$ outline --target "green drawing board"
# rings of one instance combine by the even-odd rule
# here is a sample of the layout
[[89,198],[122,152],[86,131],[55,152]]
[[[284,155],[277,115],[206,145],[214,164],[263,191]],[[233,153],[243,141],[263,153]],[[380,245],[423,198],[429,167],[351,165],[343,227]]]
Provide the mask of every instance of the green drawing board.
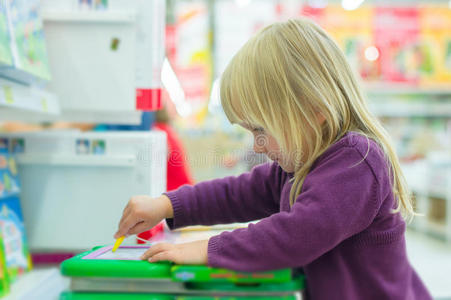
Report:
[[104,277],[127,278],[170,278],[171,263],[165,262],[150,263],[139,259],[140,256],[149,246],[121,246],[117,251],[116,257],[111,253],[112,246],[97,247],[92,250],[82,253],[65,261],[61,265],[61,273],[66,276],[75,277]]
[[127,278],[172,278],[173,281],[180,282],[206,282],[229,283],[282,283],[291,282],[292,278],[292,273],[290,269],[285,269],[268,272],[248,273],[197,265],[173,265],[168,262],[163,262],[151,263],[138,259],[149,246],[141,246],[122,246],[114,253],[111,252],[112,246],[97,247],[90,251],[85,252],[63,262],[61,266],[61,273],[66,276],[75,277],[104,277]]
[[132,300],[164,300],[168,299],[189,300],[218,299],[222,300],[245,299],[259,300],[270,299],[280,299],[291,300],[295,298],[304,287],[304,275],[294,276],[289,268],[270,272],[246,273],[204,266],[182,265],[174,265],[168,262],[152,263],[138,259],[149,246],[140,246],[121,246],[115,253],[111,252],[112,246],[98,247],[62,262],[61,271],[63,275],[71,277],[71,291],[65,292],[61,294],[60,300],[90,300],[119,299],[123,296]]
[[292,281],[292,271],[289,269],[283,269],[274,271],[249,273],[243,272],[237,272],[225,269],[208,267],[209,266],[181,265],[176,265],[171,268],[172,278],[175,281],[200,282],[216,282],[239,283],[282,283]]
[[135,293],[137,294],[129,293],[97,293],[93,292],[83,293],[79,292],[75,293],[69,292],[63,292],[60,296],[59,300],[125,300],[123,299],[132,300],[174,300],[175,297],[171,295],[155,294]]
[[[138,294],[114,293],[116,294],[108,293],[77,293],[65,292],[60,295],[59,300],[121,300],[125,299],[130,300],[272,300],[276,297],[272,296],[223,296],[219,297],[213,296],[177,296],[173,295],[151,294]],[[277,300],[295,300],[300,299],[295,295],[289,295],[285,296],[277,296]]]
[[175,300],[272,300],[276,298],[276,299],[281,300],[297,300],[300,298],[295,295],[288,295],[286,296],[276,296],[278,297],[272,296],[223,296],[219,297],[213,296],[181,296],[175,297]]

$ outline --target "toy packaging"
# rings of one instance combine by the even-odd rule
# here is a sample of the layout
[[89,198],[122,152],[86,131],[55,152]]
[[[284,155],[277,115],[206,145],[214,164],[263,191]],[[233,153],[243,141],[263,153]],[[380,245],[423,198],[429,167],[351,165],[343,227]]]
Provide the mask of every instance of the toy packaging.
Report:
[[16,277],[31,269],[31,259],[27,243],[22,213],[19,196],[20,194],[20,187],[17,166],[14,157],[3,150],[0,153],[0,232],[2,237],[1,242],[1,246],[4,252],[4,258],[8,277],[13,281],[17,278]]

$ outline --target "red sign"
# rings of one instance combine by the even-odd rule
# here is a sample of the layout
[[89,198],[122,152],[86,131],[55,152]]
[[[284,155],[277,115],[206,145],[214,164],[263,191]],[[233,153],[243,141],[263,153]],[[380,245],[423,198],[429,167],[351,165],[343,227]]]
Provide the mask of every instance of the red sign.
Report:
[[411,83],[416,84],[419,79],[419,75],[416,66],[419,31],[419,12],[417,8],[409,7],[376,7],[375,12],[374,24],[375,42],[377,47],[380,51],[380,59],[383,81]]
[[136,109],[138,110],[147,111],[151,111],[158,110],[162,108],[161,88],[156,88],[154,89],[136,89]]

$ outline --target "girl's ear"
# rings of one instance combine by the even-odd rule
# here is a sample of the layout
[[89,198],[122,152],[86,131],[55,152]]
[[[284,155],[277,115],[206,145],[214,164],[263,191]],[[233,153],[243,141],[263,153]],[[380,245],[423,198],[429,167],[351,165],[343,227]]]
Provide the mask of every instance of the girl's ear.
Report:
[[320,112],[319,112],[316,114],[317,118],[317,119],[320,125],[322,125],[325,121],[326,119],[324,115]]

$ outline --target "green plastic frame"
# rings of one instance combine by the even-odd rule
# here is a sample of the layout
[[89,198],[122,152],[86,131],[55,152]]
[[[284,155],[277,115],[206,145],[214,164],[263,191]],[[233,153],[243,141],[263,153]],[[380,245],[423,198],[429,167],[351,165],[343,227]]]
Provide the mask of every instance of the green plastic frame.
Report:
[[77,255],[67,260],[63,261],[60,268],[63,275],[71,277],[103,277],[126,278],[171,278],[171,268],[172,264],[168,262],[163,262],[151,263],[147,261],[133,260],[116,260],[94,259],[83,259],[84,257],[89,255],[96,251],[102,247],[96,247],[89,251]]

